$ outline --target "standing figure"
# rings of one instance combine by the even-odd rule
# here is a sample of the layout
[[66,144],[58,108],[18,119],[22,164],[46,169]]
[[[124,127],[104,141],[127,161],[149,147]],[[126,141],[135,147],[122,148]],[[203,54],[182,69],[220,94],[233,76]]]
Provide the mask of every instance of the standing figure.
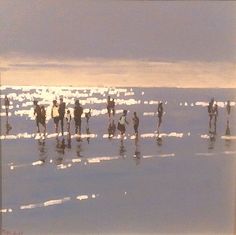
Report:
[[41,122],[41,108],[38,103],[38,101],[35,101],[33,102],[35,106],[34,111],[34,115],[36,119],[37,132],[40,133],[40,130],[39,125]]
[[111,114],[111,99],[109,95],[107,98],[107,110],[109,118],[110,118]]
[[6,116],[8,117],[9,108],[10,104],[9,97],[8,99],[7,95],[5,95],[4,102],[5,107],[6,111]]
[[159,129],[162,122],[162,118],[164,111],[163,107],[163,103],[161,101],[158,105],[158,111],[157,109],[158,115],[158,131],[159,133]]
[[228,118],[229,117],[231,110],[231,105],[229,99],[227,102],[226,109]]
[[139,119],[136,112],[134,112],[134,115],[132,119],[133,120],[133,124],[135,135],[138,135]]
[[61,125],[61,130],[63,136],[64,134],[64,123],[65,109],[65,102],[63,102],[63,98],[61,96],[60,100],[59,109],[59,118]]
[[91,109],[88,110],[90,111],[85,113],[86,122],[87,126],[86,129],[89,128],[89,120],[91,116]]
[[214,124],[216,127],[216,124],[218,116],[218,107],[217,103],[216,103],[213,108]]
[[114,97],[110,102],[110,109],[111,107],[113,118],[115,115],[115,102]]
[[41,108],[41,118],[40,122],[44,128],[44,132],[43,130],[44,133],[44,137],[46,134],[46,111],[44,105],[42,105]]
[[59,116],[59,105],[58,105],[56,100],[53,100],[53,105],[51,111],[51,116],[53,119],[55,126],[55,130],[57,134],[58,132],[58,126],[60,117]]
[[70,132],[70,125],[72,117],[71,116],[70,110],[68,108],[66,115],[67,131],[69,134]]
[[128,124],[129,124],[127,120],[126,119],[127,114],[127,110],[124,110],[122,115],[119,120],[118,123],[117,129],[120,131],[122,137],[125,133],[126,129],[125,125]]
[[[83,113],[83,109],[80,104],[79,101],[80,100],[76,100],[74,109],[74,113],[75,129],[75,133],[80,135],[81,133],[81,117]],[[79,133],[78,131],[79,129]]]
[[211,128],[211,123],[213,116],[213,112],[214,98],[212,98],[208,105],[208,109],[209,119],[209,128]]

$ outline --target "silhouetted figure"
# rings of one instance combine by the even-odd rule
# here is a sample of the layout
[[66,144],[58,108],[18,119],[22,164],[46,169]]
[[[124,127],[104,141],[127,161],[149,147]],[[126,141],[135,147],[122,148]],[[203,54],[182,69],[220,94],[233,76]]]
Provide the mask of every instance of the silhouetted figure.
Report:
[[85,113],[86,123],[86,128],[89,128],[89,120],[91,117],[91,109],[89,109],[89,111]]
[[122,138],[125,133],[126,129],[125,125],[128,124],[129,124],[127,120],[126,119],[127,114],[127,110],[124,110],[122,115],[119,120],[118,123],[117,129],[121,132],[120,133]]
[[114,97],[110,102],[110,108],[112,112],[113,118],[115,115],[115,102]]
[[116,127],[115,122],[113,119],[110,123],[109,121],[108,131],[108,135],[109,139],[114,136],[115,136]]
[[81,117],[83,113],[83,109],[80,104],[79,101],[80,100],[76,100],[74,109],[74,113],[75,129],[75,133],[81,135]]
[[67,128],[67,132],[70,133],[70,127],[72,118],[71,115],[70,110],[67,110],[66,117]]
[[39,125],[41,121],[42,118],[41,113],[41,108],[38,103],[38,101],[35,101],[33,102],[35,107],[34,110],[34,115],[36,120],[37,132],[40,133],[40,129]]
[[159,134],[159,129],[162,122],[162,118],[164,110],[163,109],[163,104],[161,101],[158,105],[158,111],[157,109],[158,115],[158,127],[157,125],[158,132]]
[[71,136],[70,132],[68,132],[67,139],[67,148],[70,149],[71,149]]
[[59,105],[58,105],[56,100],[53,100],[53,105],[51,111],[51,116],[53,119],[55,125],[55,129],[56,133],[59,133],[58,130],[59,132],[58,127],[60,118],[59,115]]
[[44,105],[42,105],[41,108],[41,117],[40,122],[44,129],[44,132],[43,130],[44,133],[44,137],[46,134],[46,111]]
[[139,119],[136,112],[134,112],[134,115],[132,119],[133,121],[133,126],[135,134],[136,135],[138,135]]
[[63,136],[64,134],[64,121],[65,111],[66,105],[64,101],[63,103],[63,99],[61,96],[60,100],[59,109],[58,108],[59,114],[59,120],[61,124],[61,130]]
[[231,105],[229,99],[227,102],[226,108],[227,114],[228,119],[231,112]]
[[214,113],[213,108],[214,102],[214,98],[212,98],[208,105],[208,109],[209,121],[209,128],[211,128],[211,123]]
[[6,116],[8,117],[9,110],[10,102],[8,97],[6,96],[8,95],[5,95],[4,102],[4,104],[6,112]]
[[111,114],[111,98],[109,95],[107,98],[107,110],[109,118],[110,118]]
[[214,124],[216,126],[217,119],[218,117],[218,106],[216,103],[213,108]]

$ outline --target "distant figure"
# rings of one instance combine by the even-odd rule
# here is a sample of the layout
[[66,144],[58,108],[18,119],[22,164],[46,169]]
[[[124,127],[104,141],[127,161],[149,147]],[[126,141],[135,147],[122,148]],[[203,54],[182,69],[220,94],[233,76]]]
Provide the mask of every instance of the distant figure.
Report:
[[229,99],[227,102],[226,109],[228,117],[229,117],[231,110],[231,105]]
[[139,119],[136,112],[134,112],[134,115],[132,119],[133,121],[133,126],[135,134],[136,135],[138,135]]
[[43,130],[44,133],[44,137],[46,134],[46,111],[44,105],[42,105],[41,108],[41,118],[40,122],[44,128],[44,132]]
[[162,122],[162,117],[164,112],[163,108],[163,104],[161,101],[158,105],[158,111],[157,109],[158,115],[158,131],[159,133],[159,129]]
[[218,107],[217,103],[216,103],[213,108],[214,124],[215,126],[217,121],[218,115]]
[[66,115],[67,131],[69,134],[70,132],[70,126],[72,117],[71,116],[70,110],[68,108]]
[[125,125],[128,124],[129,124],[127,120],[126,119],[127,114],[127,110],[124,110],[122,115],[119,120],[118,123],[117,129],[120,131],[122,137],[124,135],[126,130]]
[[34,115],[36,119],[37,132],[40,133],[40,129],[39,125],[41,122],[42,117],[41,114],[41,108],[38,103],[38,101],[35,101],[33,102],[35,106],[34,111]]
[[[81,117],[83,113],[83,109],[80,104],[79,101],[80,100],[76,100],[74,109],[74,113],[75,129],[75,133],[78,134],[78,132],[80,136],[81,133]],[[79,133],[78,131],[79,129]]]
[[107,98],[107,110],[109,118],[110,118],[111,114],[111,99],[109,95]]
[[115,102],[114,97],[110,102],[110,109],[111,107],[113,118],[115,115]]
[[208,105],[208,109],[209,119],[209,128],[211,128],[211,123],[213,116],[214,113],[213,108],[214,102],[214,98],[212,98]]
[[112,122],[109,123],[108,130],[108,137],[110,138],[115,135],[116,127],[115,122],[113,119]]
[[8,116],[9,108],[10,104],[9,97],[8,99],[7,95],[5,95],[4,102],[6,113],[7,118]]
[[53,119],[55,126],[55,130],[57,134],[58,132],[58,126],[60,118],[59,115],[59,107],[56,100],[53,100],[53,105],[51,111],[51,116]]
[[60,100],[59,109],[59,118],[61,125],[61,130],[63,136],[64,134],[64,123],[65,109],[66,105],[64,101],[63,103],[63,99],[61,96]]
[[89,128],[89,120],[91,116],[91,109],[89,109],[89,112],[86,112],[85,115],[86,120],[87,128]]

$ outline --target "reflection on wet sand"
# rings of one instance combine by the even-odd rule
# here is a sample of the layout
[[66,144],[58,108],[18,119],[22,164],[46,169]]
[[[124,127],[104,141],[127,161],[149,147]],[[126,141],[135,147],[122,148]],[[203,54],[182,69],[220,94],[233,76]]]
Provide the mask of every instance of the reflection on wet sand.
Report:
[[62,140],[59,140],[58,136],[56,139],[56,157],[55,161],[56,165],[58,165],[62,164],[63,159],[64,157],[66,144],[65,146],[65,140],[63,137]]
[[126,156],[126,149],[124,145],[124,141],[123,138],[121,138],[120,143],[119,151],[119,155],[124,159]]
[[12,126],[10,125],[8,116],[7,115],[6,122],[6,135],[9,135],[9,133],[12,128]]
[[215,120],[214,125],[209,125],[209,143],[208,148],[209,150],[213,150],[215,146],[216,138],[216,128],[217,124]]
[[141,162],[141,156],[142,158],[140,148],[138,135],[137,134],[134,143],[135,141],[135,148],[134,155],[133,155],[136,165],[139,165]]
[[[227,121],[225,133],[225,136],[229,137],[230,136],[231,136],[230,128],[230,124],[228,119]],[[225,145],[228,147],[232,146],[231,145],[231,139],[230,138],[226,138],[225,141]]]
[[42,161],[44,163],[46,162],[47,156],[47,151],[45,141],[45,139],[39,139],[38,142],[39,158],[39,161]]

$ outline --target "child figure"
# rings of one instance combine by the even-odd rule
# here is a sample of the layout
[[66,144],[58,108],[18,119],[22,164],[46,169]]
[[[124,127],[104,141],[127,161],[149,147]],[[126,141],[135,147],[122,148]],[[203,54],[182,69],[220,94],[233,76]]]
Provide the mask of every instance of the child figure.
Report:
[[72,120],[70,111],[68,108],[66,115],[67,131],[69,134],[70,132],[70,126],[71,120],[71,118]]

